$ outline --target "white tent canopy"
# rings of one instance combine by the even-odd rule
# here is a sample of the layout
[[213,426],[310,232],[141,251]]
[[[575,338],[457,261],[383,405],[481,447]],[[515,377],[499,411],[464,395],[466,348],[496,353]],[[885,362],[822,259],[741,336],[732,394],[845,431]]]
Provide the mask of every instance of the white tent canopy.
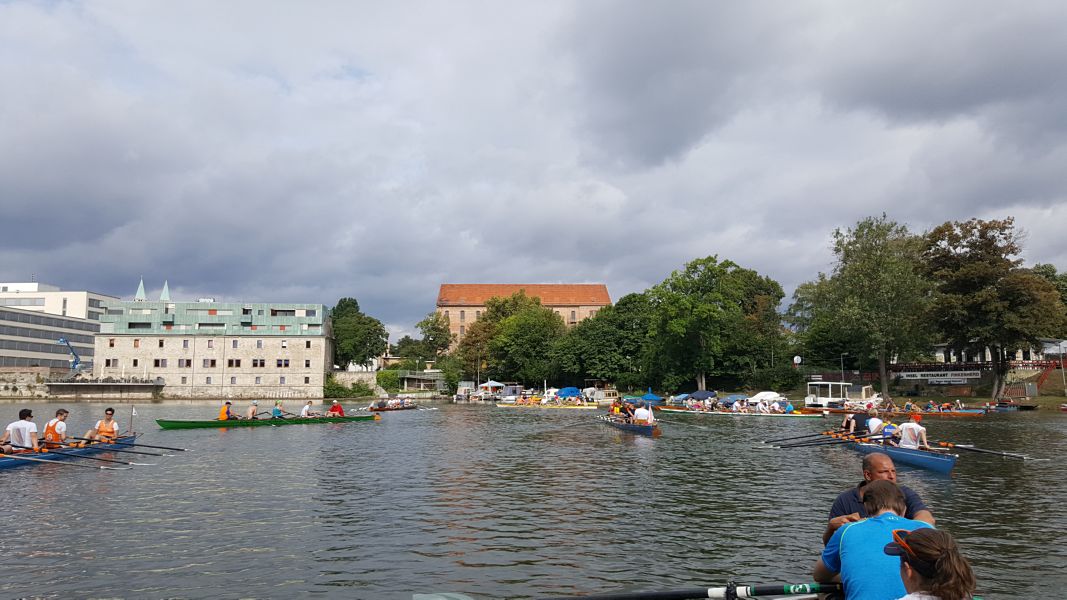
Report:
[[493,380],[489,380],[478,386],[483,389],[503,388],[504,384],[497,382]]

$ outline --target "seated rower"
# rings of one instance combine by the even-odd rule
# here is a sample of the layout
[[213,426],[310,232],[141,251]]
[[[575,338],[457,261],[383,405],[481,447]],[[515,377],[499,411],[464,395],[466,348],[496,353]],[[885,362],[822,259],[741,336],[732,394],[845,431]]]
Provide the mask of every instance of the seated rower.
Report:
[[286,412],[282,409],[282,403],[280,400],[275,402],[275,404],[271,411],[271,419],[285,419],[284,413]]
[[314,418],[321,417],[322,414],[312,409],[313,401],[309,399],[302,409],[300,414],[301,418]]
[[904,412],[914,412],[918,410],[918,407],[911,401],[909,400],[905,402],[903,409]]
[[223,421],[228,420],[235,420],[238,418],[237,415],[232,412],[232,404],[230,401],[226,401],[222,407],[220,408],[217,420]]
[[624,418],[627,422],[632,422],[634,418],[635,414],[635,409],[633,404],[627,401],[623,406],[623,410],[622,414]]
[[772,402],[769,409],[771,413],[779,414],[783,412],[780,403],[776,400]]
[[344,410],[338,400],[334,399],[329,410],[328,411],[327,416],[332,417],[344,417],[345,415]]
[[787,414],[791,414],[795,411],[795,407],[794,406],[791,402],[787,400],[787,403],[785,409],[785,413]]
[[868,412],[868,418],[866,422],[867,434],[872,437],[882,437],[883,435],[884,421],[877,416],[877,410],[872,408]]
[[65,409],[58,409],[55,414],[56,416],[46,424],[43,436],[46,448],[51,449],[61,447],[67,443],[66,426],[66,420],[70,412]]
[[98,421],[93,429],[89,430],[83,437],[93,441],[108,443],[115,440],[119,435],[119,427],[117,421],[114,420],[114,409],[111,407],[105,408],[104,419]]
[[0,439],[0,454],[13,454],[32,451],[36,452],[40,450],[38,443],[37,427],[33,420],[32,409],[20,409],[19,414],[19,419],[8,425]]
[[857,421],[854,414],[850,413],[847,413],[840,424],[839,429],[843,432],[851,435],[855,433]]
[[252,420],[258,419],[258,400],[252,400],[250,405],[246,411],[245,418]]
[[922,417],[919,413],[913,413],[909,422],[901,425],[895,433],[895,435],[899,440],[898,444],[900,448],[917,449],[930,449],[926,437],[926,428],[920,425]]
[[649,407],[647,402],[635,410],[632,417],[632,421],[637,424],[644,425],[650,425],[654,423],[654,417],[653,412]]

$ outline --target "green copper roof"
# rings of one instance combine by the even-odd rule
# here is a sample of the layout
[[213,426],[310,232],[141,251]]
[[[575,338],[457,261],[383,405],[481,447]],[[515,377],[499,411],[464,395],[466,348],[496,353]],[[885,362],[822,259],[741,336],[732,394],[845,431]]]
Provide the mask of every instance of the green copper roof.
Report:
[[146,301],[146,297],[143,280],[143,276],[139,282],[138,288],[135,297],[135,301],[139,301],[141,302]]
[[162,302],[169,302],[170,298],[169,289],[167,280],[165,280],[164,284],[159,300]]

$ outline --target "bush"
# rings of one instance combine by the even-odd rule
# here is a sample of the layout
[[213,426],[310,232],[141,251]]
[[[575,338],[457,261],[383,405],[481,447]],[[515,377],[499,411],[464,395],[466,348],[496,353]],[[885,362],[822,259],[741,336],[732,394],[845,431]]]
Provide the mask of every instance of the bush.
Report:
[[804,375],[798,370],[786,365],[758,369],[746,378],[745,383],[746,387],[756,390],[788,391],[801,387],[804,382]]
[[394,370],[383,370],[376,373],[376,378],[378,385],[390,393],[395,393],[400,391],[400,381],[399,374]]
[[332,374],[327,376],[324,386],[324,398],[348,398],[371,397],[374,395],[373,391],[366,385],[361,382],[355,382],[351,386],[347,386],[335,380]]

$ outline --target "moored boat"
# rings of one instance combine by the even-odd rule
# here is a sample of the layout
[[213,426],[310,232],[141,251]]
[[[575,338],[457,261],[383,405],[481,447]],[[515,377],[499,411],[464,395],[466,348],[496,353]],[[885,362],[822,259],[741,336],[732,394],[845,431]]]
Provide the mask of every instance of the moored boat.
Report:
[[771,413],[749,412],[717,411],[697,410],[678,407],[653,407],[663,413],[680,414],[707,415],[725,416],[746,417],[767,417],[790,418],[821,418],[825,416],[821,413],[817,412],[807,413],[800,413],[796,412],[788,413]]
[[342,423],[361,421],[373,421],[380,420],[381,416],[377,414],[336,417],[324,417],[304,418],[300,417],[277,419],[204,420],[157,419],[156,421],[160,428],[167,430],[180,429],[212,428],[256,427],[307,424]]
[[653,437],[658,437],[662,433],[657,423],[649,424],[644,424],[632,423],[623,419],[614,417],[611,415],[597,415],[598,419],[618,429],[641,435]]
[[406,404],[408,405],[384,406],[371,405],[365,409],[372,412],[385,412],[389,411],[412,410],[418,409],[417,404]]
[[944,452],[940,452],[916,449],[911,449],[866,442],[851,442],[846,444],[851,448],[862,453],[867,454],[878,452],[889,455],[895,463],[907,465],[946,474],[951,472],[959,455]]
[[538,403],[534,404],[512,403],[496,403],[496,407],[501,408],[543,409],[562,409],[595,410],[599,407],[594,401],[593,403],[571,404],[542,404]]
[[[948,411],[879,411],[879,417],[898,418],[904,420],[908,419],[912,414],[921,414],[924,418],[931,417],[980,417],[985,415],[988,411],[983,408],[976,408],[972,409],[956,409]],[[825,408],[821,409],[816,408],[802,407],[801,412],[812,414],[858,414],[866,412],[860,409]]]
[[[62,461],[77,456],[93,455],[110,450],[128,448],[122,445],[98,443],[79,448],[72,447],[62,448],[60,452],[29,452],[19,453],[13,456],[24,458],[29,458],[33,460],[23,460],[6,455],[0,456],[0,469],[11,468],[35,464],[43,464],[38,461]],[[133,443],[137,436],[131,435],[117,438],[115,441],[127,444]]]

